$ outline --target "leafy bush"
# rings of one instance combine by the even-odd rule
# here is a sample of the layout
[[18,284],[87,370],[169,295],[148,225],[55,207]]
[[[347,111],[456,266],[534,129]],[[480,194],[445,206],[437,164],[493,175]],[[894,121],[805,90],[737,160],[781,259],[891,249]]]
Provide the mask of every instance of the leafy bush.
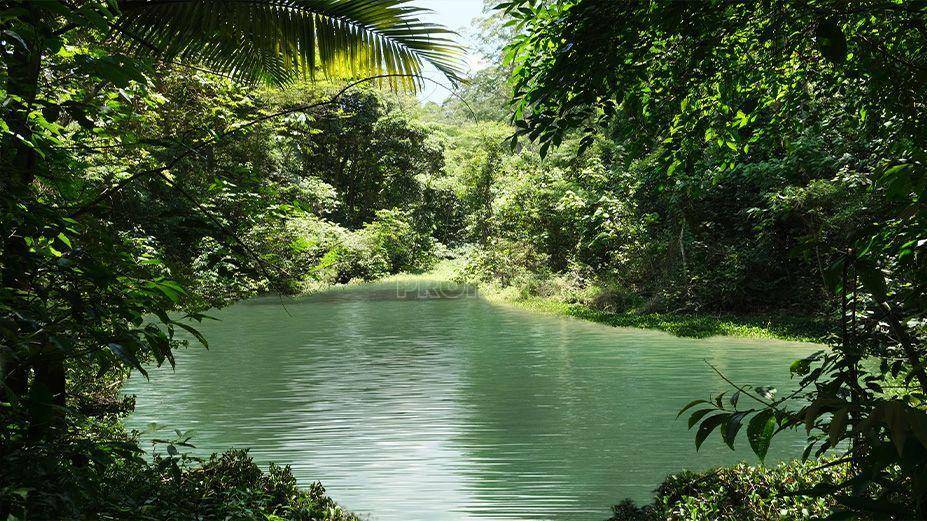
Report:
[[528,283],[530,279],[542,278],[550,274],[547,265],[547,256],[530,243],[499,238],[479,249],[471,251],[464,273],[466,279],[473,282],[497,282],[504,287],[511,286],[517,286]]
[[389,264],[382,250],[375,250],[365,236],[359,233],[349,233],[342,236],[342,240],[338,243],[323,256],[314,270],[318,279],[324,283],[332,284],[345,283],[356,281],[372,280],[387,275],[389,271]]
[[808,489],[822,482],[833,483],[847,477],[847,465],[837,465],[821,468],[822,463],[809,461],[803,463],[798,461],[771,467],[755,467],[744,464],[697,473],[685,472],[670,476],[658,487],[653,503],[639,507],[627,500],[613,507],[614,515],[609,521],[641,521],[709,519],[718,520],[805,520],[827,517],[835,505],[833,499],[796,495],[797,491]]
[[214,454],[204,461],[175,456],[155,457],[152,465],[131,469],[128,476],[114,476],[110,483],[117,483],[135,479],[128,493],[139,512],[153,519],[257,519],[306,521],[315,520],[348,521],[357,518],[345,511],[326,495],[321,483],[314,483],[306,490],[300,490],[289,467],[281,467],[271,464],[267,472],[262,472],[245,450],[231,450],[220,454]]
[[410,213],[394,209],[378,211],[374,220],[355,232],[338,227],[332,229],[335,236],[326,241],[327,249],[305,275],[322,284],[346,283],[355,280],[371,280],[402,272],[417,272],[429,268],[436,260],[434,242],[431,236],[416,229],[413,225]]
[[129,519],[156,520],[175,519],[206,520],[212,519],[249,520],[253,519],[346,521],[357,519],[327,496],[321,484],[315,483],[305,490],[300,489],[289,468],[271,464],[267,472],[262,472],[244,450],[233,450],[201,460],[178,455],[172,444],[167,457],[156,456],[151,464],[139,457],[132,439],[72,438],[68,443],[9,446],[5,461],[10,464],[0,482],[0,519]]
[[208,305],[223,305],[261,292],[274,291],[297,293],[355,280],[370,280],[401,272],[418,272],[429,268],[435,260],[435,242],[428,232],[417,229],[412,212],[395,209],[377,211],[375,219],[358,230],[352,230],[313,214],[291,208],[275,218],[268,218],[251,229],[246,238],[260,256],[267,273],[256,273],[251,277],[241,277],[242,266],[239,258],[229,253],[226,247],[211,239],[203,240],[199,246],[201,252],[192,262],[199,283],[197,292]]
[[414,226],[411,213],[394,208],[389,210],[377,210],[375,220],[365,225],[360,232],[368,244],[369,249],[377,256],[381,256],[385,260],[388,273],[397,273],[405,271],[417,272],[426,269],[432,265],[434,260],[434,242],[430,235],[419,230]]

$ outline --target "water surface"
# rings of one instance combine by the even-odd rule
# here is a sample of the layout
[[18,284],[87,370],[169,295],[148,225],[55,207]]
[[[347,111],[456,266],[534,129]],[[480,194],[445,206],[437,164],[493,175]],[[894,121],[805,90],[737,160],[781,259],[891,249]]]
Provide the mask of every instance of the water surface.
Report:
[[[736,382],[790,388],[788,362],[815,350],[815,345],[720,338],[704,340],[682,339],[658,332],[602,326],[572,319],[522,312],[454,292],[417,291],[409,282],[352,287],[281,304],[278,298],[255,299],[212,314],[222,321],[201,324],[211,350],[192,347],[179,353],[176,372],[167,367],[150,370],[151,380],[133,376],[125,392],[138,395],[137,410],[128,425],[141,430],[156,422],[159,430],[145,434],[147,438],[168,437],[175,429],[195,431],[196,454],[246,447],[259,463],[288,463],[303,485],[320,479],[330,494],[345,507],[375,520],[512,519],[604,519],[610,505],[626,497],[645,502],[665,475],[683,468],[697,469],[744,460],[755,462],[743,440],[735,454],[713,435],[697,455],[684,419],[674,420],[680,405],[726,387],[705,363],[706,359]],[[771,459],[801,453],[794,438],[774,441]]]

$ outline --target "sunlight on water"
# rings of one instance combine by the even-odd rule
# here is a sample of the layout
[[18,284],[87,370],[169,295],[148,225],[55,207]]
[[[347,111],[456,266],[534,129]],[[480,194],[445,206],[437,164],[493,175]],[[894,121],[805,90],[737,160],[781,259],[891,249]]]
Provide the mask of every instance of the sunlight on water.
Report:
[[[742,439],[735,454],[713,436],[696,455],[692,435],[675,415],[684,403],[726,387],[705,363],[706,359],[738,383],[789,388],[788,363],[816,349],[813,345],[720,338],[705,340],[680,339],[658,332],[614,328],[493,306],[465,292],[432,291],[422,299],[408,281],[404,287],[388,284],[351,287],[280,305],[280,299],[257,299],[212,314],[222,320],[201,325],[210,342],[210,351],[194,347],[179,353],[176,373],[168,367],[151,370],[151,382],[135,375],[125,392],[138,395],[137,409],[128,426],[144,431],[154,421],[160,429],[143,435],[148,439],[169,437],[174,429],[193,430],[197,454],[248,447],[258,463],[289,463],[303,485],[320,479],[332,496],[349,509],[375,520],[426,519],[604,519],[610,505],[626,497],[645,502],[665,474],[685,468],[699,469],[743,459],[754,462]],[[775,457],[800,454],[799,438],[777,439],[770,454]]]

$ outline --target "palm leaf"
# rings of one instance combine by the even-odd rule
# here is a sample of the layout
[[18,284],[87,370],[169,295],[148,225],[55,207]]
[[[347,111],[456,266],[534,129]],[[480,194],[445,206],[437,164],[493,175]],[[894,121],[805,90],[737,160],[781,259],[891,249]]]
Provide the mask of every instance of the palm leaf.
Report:
[[435,24],[422,21],[419,17],[428,10],[408,5],[409,0],[118,0],[121,15],[115,27],[118,39],[135,53],[165,59],[197,62],[212,69],[247,81],[286,82],[298,74],[314,78],[320,73],[328,78],[348,78],[361,76],[406,75],[389,79],[390,83],[414,89],[421,86],[421,81],[411,76],[421,74],[424,63],[430,63],[452,81],[460,79],[463,50],[452,38],[455,33]]

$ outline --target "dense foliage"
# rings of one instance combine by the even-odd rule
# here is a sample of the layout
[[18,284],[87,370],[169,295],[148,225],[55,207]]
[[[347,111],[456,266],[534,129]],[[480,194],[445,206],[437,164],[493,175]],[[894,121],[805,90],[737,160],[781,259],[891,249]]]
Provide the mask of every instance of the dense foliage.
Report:
[[[413,126],[391,114],[381,97],[351,91],[361,83],[413,88],[426,61],[454,79],[459,53],[441,27],[419,20],[420,10],[398,0],[212,2],[208,1],[46,0],[0,2],[0,347],[0,519],[107,518],[142,515],[157,518],[245,518],[338,519],[347,517],[317,488],[300,493],[288,471],[274,468],[265,476],[243,454],[227,454],[200,464],[177,458],[177,445],[168,446],[169,457],[146,463],[137,444],[117,423],[133,404],[117,393],[129,369],[145,374],[145,363],[174,365],[175,332],[183,330],[205,346],[192,321],[206,319],[197,310],[269,288],[286,292],[313,282],[324,283],[423,267],[431,244],[406,207],[374,206],[369,221],[337,222],[328,219],[346,193],[335,190],[319,173],[302,171],[303,161],[326,152],[312,147],[313,121],[360,118],[352,105],[372,107],[367,120],[408,134],[390,150],[395,162],[417,162],[424,138]],[[292,89],[292,99],[278,99],[222,77],[283,83],[300,77],[342,79],[369,76],[339,89]],[[289,242],[267,233],[269,228],[295,230],[309,222],[317,238],[293,231]]]
[[[634,201],[627,226],[641,226],[646,241],[629,243],[647,255],[628,255],[632,262],[646,260],[671,300],[695,306],[780,307],[833,310],[834,348],[792,365],[801,387],[778,399],[773,388],[732,382],[733,395],[690,403],[698,447],[716,429],[730,446],[743,427],[753,449],[762,459],[774,434],[785,429],[804,428],[810,441],[804,456],[834,451],[853,464],[849,479],[802,492],[834,497],[844,511],[906,518],[927,515],[927,433],[925,352],[927,193],[925,114],[927,87],[927,6],[922,2],[678,2],[620,3],[598,0],[554,1],[518,0],[502,4],[522,31],[508,48],[516,100],[514,119],[518,134],[539,142],[541,154],[577,139],[579,150],[593,151],[604,135],[616,173],[628,175],[617,208],[601,215],[623,216],[629,200]],[[622,186],[614,177],[607,186]]]
[[168,455],[156,453],[151,463],[138,456],[120,455],[114,448],[118,442],[127,448],[135,443],[124,438],[117,442],[96,436],[92,463],[87,461],[87,447],[79,444],[42,444],[26,455],[16,451],[6,457],[5,479],[25,485],[42,485],[50,490],[39,492],[29,486],[20,487],[4,494],[4,515],[6,519],[205,519],[331,520],[337,521],[358,519],[328,497],[320,483],[314,483],[307,490],[300,489],[289,468],[271,464],[266,472],[262,471],[244,451],[235,450],[213,455],[203,460],[179,454],[177,447],[186,444],[184,437],[167,446]]
[[[124,187],[114,211],[121,223],[153,241],[173,277],[204,305],[221,305],[265,290],[292,293],[354,279],[369,279],[400,271],[415,271],[427,267],[433,249],[432,236],[448,237],[454,233],[453,211],[447,210],[448,194],[432,188],[432,178],[442,172],[442,155],[429,134],[409,117],[402,101],[373,90],[356,89],[332,99],[338,90],[315,84],[299,84],[282,89],[266,88],[255,91],[208,74],[185,74],[167,69],[156,87],[160,102],[151,107],[135,106],[136,122],[120,125],[120,131],[133,133],[144,142],[169,143],[177,133],[198,142],[250,122],[256,113],[275,114],[317,104],[322,106],[249,125],[234,136],[172,166],[173,189],[156,182],[142,182]],[[182,191],[182,197],[170,197],[171,191]],[[119,158],[125,161],[128,154],[120,149]]]
[[[194,326],[205,310],[259,293],[298,293],[329,285],[425,269],[451,249],[464,253],[466,279],[564,307],[568,314],[615,324],[655,327],[683,335],[704,336],[786,315],[828,318],[833,349],[792,364],[800,389],[781,398],[759,381],[687,406],[698,447],[715,431],[732,447],[741,429],[761,459],[778,431],[804,428],[810,441],[805,456],[837,453],[825,479],[803,476],[811,464],[773,469],[738,468],[669,478],[651,506],[617,506],[616,518],[814,517],[833,510],[889,516],[927,515],[927,371],[923,368],[927,330],[927,156],[927,4],[920,2],[808,2],[509,0],[481,21],[480,51],[487,65],[439,108],[375,86],[414,86],[424,61],[455,78],[459,51],[437,26],[417,21],[418,10],[398,0],[208,2],[50,1],[0,3],[0,229],[3,233],[0,297],[0,469],[0,517],[118,517],[132,511],[153,518],[348,519],[317,487],[300,492],[286,468],[262,473],[244,453],[226,453],[201,462],[179,454],[188,437],[166,442],[168,454],[147,462],[119,421],[134,405],[117,391],[130,369],[144,374],[146,364],[173,364],[178,330],[206,345]],[[360,72],[372,77],[344,84]]]
[[[770,73],[765,83],[754,80],[753,50],[736,48],[714,58],[713,71],[723,62],[726,67],[698,83],[678,69],[649,71],[642,65],[627,75],[629,84],[614,85],[615,92],[634,99],[600,99],[592,109],[581,102],[588,93],[584,80],[595,72],[605,78],[614,74],[596,57],[567,57],[553,51],[559,32],[546,26],[565,6],[542,2],[531,15],[523,14],[526,31],[510,46],[508,67],[515,67],[517,132],[532,137],[548,129],[558,137],[541,138],[542,162],[532,145],[503,160],[523,163],[499,170],[494,218],[500,258],[515,249],[551,268],[573,287],[602,286],[617,299],[609,307],[656,310],[818,313],[834,303],[821,275],[852,242],[851,234],[865,225],[891,218],[891,203],[871,190],[872,172],[880,170],[902,122],[882,123],[855,102],[867,87],[848,81],[834,86],[827,68],[809,72],[795,63]],[[688,46],[679,43],[642,63],[667,65],[684,59],[670,53],[685,53]],[[621,15],[604,5],[596,23],[611,24]],[[650,79],[661,73],[680,85],[656,89]],[[531,84],[550,74],[550,92],[532,90]],[[579,27],[572,53],[584,38],[602,31]],[[578,78],[574,93],[556,81],[568,82],[571,63]],[[546,104],[561,94],[570,98],[569,105],[560,108]],[[490,279],[499,264],[490,256],[483,264]],[[580,125],[572,120],[574,110],[595,119]],[[552,116],[565,111],[558,123],[545,126],[539,118]],[[582,292],[568,291],[564,298],[584,301]]]
[[608,521],[642,521],[703,519],[722,520],[807,520],[827,518],[837,505],[832,497],[817,498],[801,495],[800,491],[822,483],[835,483],[847,477],[847,464],[826,467],[808,462],[791,462],[772,467],[752,467],[744,464],[697,473],[685,472],[668,477],[657,489],[652,503],[639,507],[629,500],[613,506],[614,516]]

